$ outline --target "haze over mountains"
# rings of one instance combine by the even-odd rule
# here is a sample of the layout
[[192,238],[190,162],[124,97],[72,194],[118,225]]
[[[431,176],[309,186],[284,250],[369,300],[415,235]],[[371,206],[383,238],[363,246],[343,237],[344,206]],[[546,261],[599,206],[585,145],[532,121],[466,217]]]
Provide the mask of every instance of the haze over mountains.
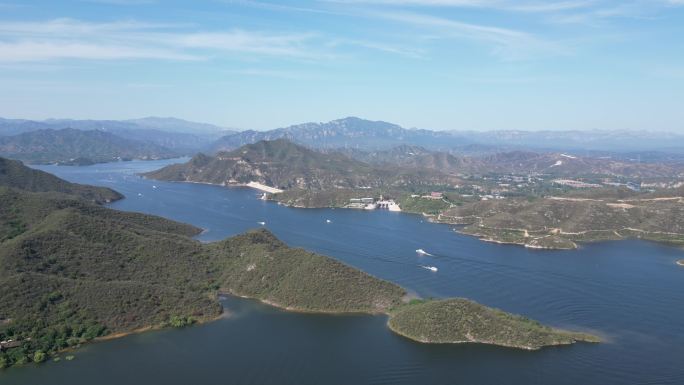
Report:
[[684,151],[684,135],[669,133],[638,131],[510,131],[434,131],[423,129],[409,129],[387,122],[366,120],[354,117],[349,117],[324,123],[306,123],[265,131],[257,131],[249,130],[222,137],[212,147],[213,151],[233,149],[243,145],[261,140],[271,140],[284,138],[306,146],[323,149],[338,148],[353,148],[365,150],[380,150],[402,145],[412,145],[421,146],[431,150],[455,150],[473,152],[489,152],[505,149],[568,150],[618,152],[656,150]]
[[[40,121],[13,119],[0,119],[0,155],[35,163],[84,163],[109,161],[121,158],[147,159],[196,154],[202,152],[211,155],[261,141],[284,139],[309,148],[327,151],[342,151],[347,155],[371,164],[390,163],[427,168],[481,172],[478,168],[491,166],[478,161],[474,163],[472,157],[494,156],[485,163],[511,161],[536,171],[552,167],[574,173],[580,167],[577,158],[593,158],[591,169],[599,159],[611,159],[615,162],[628,163],[650,162],[677,163],[684,161],[684,135],[641,131],[543,131],[539,132],[517,131],[434,131],[422,129],[407,129],[392,123],[350,117],[325,123],[307,123],[265,131],[248,130],[239,132],[209,124],[191,122],[179,119],[150,117],[130,120],[85,120],[55,119]],[[603,169],[625,169],[624,165],[603,161]],[[571,157],[560,157],[566,151]]]
[[63,119],[52,119],[40,121],[17,119],[0,119],[0,136],[10,136],[33,131],[50,129],[59,130],[66,128],[71,128],[86,131],[98,130],[111,133],[126,139],[134,140],[158,145],[183,153],[190,153],[210,145],[215,140],[224,135],[235,133],[235,131],[210,124],[193,122],[174,118],[147,117],[138,119],[124,120],[85,120]]
[[127,139],[105,131],[92,130],[86,131],[70,128],[60,130],[46,129],[31,131],[8,137],[0,137],[0,153],[8,157],[34,163],[88,164],[102,162],[107,162],[125,159],[150,159],[169,158],[179,156],[178,152],[150,142],[144,142]]
[[604,175],[643,178],[661,178],[679,176],[684,172],[684,166],[676,162],[631,162],[618,159],[579,156],[558,152],[536,152],[529,150],[525,151],[519,150],[493,153],[476,156],[466,156],[437,151],[430,151],[424,148],[416,146],[400,146],[385,151],[367,152],[356,151],[350,152],[350,156],[374,164],[392,165],[420,169],[431,169],[440,170],[444,172],[486,175],[492,173],[511,173],[515,174],[534,173],[573,177],[591,175]]

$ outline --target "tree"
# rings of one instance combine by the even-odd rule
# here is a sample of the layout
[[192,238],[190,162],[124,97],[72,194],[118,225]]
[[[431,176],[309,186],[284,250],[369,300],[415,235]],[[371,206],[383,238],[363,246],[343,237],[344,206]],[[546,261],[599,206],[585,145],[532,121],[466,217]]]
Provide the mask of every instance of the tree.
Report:
[[37,363],[41,363],[45,361],[47,357],[45,353],[43,351],[39,350],[35,352],[33,357],[33,361]]
[[194,319],[192,317],[182,316],[175,316],[175,315],[170,317],[170,325],[175,328],[180,328],[188,326],[194,323]]

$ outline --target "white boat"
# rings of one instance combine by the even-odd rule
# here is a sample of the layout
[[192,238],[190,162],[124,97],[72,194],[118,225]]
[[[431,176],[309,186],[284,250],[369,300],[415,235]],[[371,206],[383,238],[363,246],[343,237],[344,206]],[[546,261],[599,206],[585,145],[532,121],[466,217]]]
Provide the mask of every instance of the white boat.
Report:
[[257,224],[264,226],[266,223],[262,221],[256,223],[259,223]]
[[330,219],[326,219],[326,223],[331,223],[332,221]]
[[416,252],[417,254],[425,256],[432,256],[431,254],[426,252],[425,250],[421,249],[417,249]]
[[434,266],[420,266],[423,268],[429,270],[433,272],[437,272],[438,270],[438,268]]

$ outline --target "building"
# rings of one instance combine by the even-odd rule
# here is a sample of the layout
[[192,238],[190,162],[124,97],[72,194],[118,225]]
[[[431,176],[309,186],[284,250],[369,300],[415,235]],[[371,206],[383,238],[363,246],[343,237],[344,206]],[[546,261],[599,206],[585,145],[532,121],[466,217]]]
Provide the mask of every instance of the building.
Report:
[[20,343],[22,342],[14,340],[10,339],[11,340],[1,341],[0,342],[0,351],[5,350],[12,348],[18,347],[22,344]]

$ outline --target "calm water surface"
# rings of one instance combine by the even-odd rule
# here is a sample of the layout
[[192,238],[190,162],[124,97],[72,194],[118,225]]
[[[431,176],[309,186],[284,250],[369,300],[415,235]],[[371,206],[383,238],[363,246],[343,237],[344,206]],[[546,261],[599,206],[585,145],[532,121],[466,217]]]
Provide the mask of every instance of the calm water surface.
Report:
[[[112,205],[116,209],[149,213],[189,223],[207,229],[199,238],[204,241],[218,240],[259,226],[259,221],[288,244],[325,254],[400,285],[424,297],[467,297],[487,305],[528,316],[555,326],[593,332],[605,337],[606,343],[549,348],[534,352],[480,345],[422,345],[394,335],[385,327],[386,317],[311,315],[284,312],[249,300],[225,298],[226,317],[214,323],[181,330],[163,330],[87,346],[76,352],[76,360],[0,372],[0,384],[235,384],[684,384],[684,270],[673,263],[684,258],[683,250],[641,241],[606,242],[586,245],[575,251],[543,251],[487,243],[455,233],[450,226],[427,223],[418,216],[397,213],[325,209],[308,210],[288,208],[258,200],[255,190],[146,180],[135,173],[155,169],[174,161],[116,163],[83,167],[39,167],[70,181],[112,187],[128,197]],[[423,248],[434,256],[421,258],[414,251]],[[423,269],[420,265],[437,266],[437,274]]]

